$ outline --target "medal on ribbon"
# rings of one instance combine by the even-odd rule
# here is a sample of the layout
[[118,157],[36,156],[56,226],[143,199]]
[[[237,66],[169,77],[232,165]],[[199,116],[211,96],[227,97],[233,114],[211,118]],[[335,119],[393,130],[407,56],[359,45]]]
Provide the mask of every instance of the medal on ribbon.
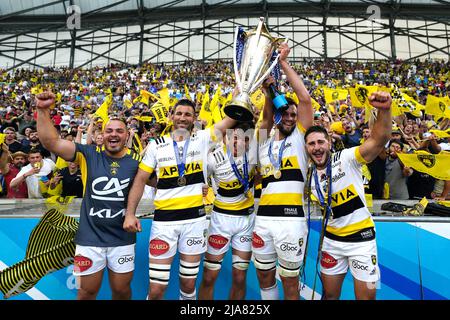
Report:
[[272,152],[272,148],[274,140],[274,138],[272,138],[270,142],[269,147],[268,154],[269,152],[269,158],[273,168],[273,175],[276,180],[280,179],[282,174],[281,169],[282,160],[282,156],[285,146],[286,138],[284,138],[281,144],[278,154],[278,158],[276,160]]
[[187,153],[188,148],[190,140],[191,139],[187,139],[184,145],[183,149],[179,148],[177,143],[174,139],[173,141],[173,145],[178,169],[179,176],[177,180],[177,184],[181,187],[186,185],[187,181],[185,176],[185,169]]
[[244,194],[246,198],[250,197],[249,182],[248,163],[247,154],[245,151],[243,158],[244,158],[243,167],[243,177],[241,174],[239,170],[238,169],[233,156],[229,150],[229,148],[227,148],[227,155],[229,159],[232,168],[235,175],[244,188]]

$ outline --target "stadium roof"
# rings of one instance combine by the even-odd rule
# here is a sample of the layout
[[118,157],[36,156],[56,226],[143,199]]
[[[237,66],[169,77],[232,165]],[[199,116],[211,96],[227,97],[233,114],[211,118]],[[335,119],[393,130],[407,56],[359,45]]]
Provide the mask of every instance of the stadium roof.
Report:
[[0,33],[15,33],[33,30],[33,29],[54,31],[64,27],[68,18],[72,12],[67,10],[71,6],[77,6],[81,12],[82,29],[114,24],[119,25],[134,25],[142,23],[159,23],[166,20],[177,21],[216,19],[232,16],[237,17],[247,17],[265,15],[276,16],[294,12],[299,15],[308,16],[321,16],[325,13],[329,16],[352,16],[365,14],[371,5],[376,5],[380,10],[381,17],[388,17],[394,13],[396,17],[411,18],[431,18],[438,21],[447,23],[450,19],[450,1],[442,0],[316,0],[295,0],[291,1],[281,0],[179,0],[166,1],[158,0],[1,0],[0,5]]
[[257,17],[265,17],[268,28],[276,34],[288,36],[293,50],[292,60],[299,61],[304,58],[371,60],[387,59],[450,58],[450,1],[442,0],[236,0],[0,0],[0,67],[10,70],[21,67],[67,66],[71,68],[115,63],[140,64],[145,61],[175,63],[193,59],[205,61],[217,59],[231,59],[234,35],[237,25],[246,29],[254,27]]

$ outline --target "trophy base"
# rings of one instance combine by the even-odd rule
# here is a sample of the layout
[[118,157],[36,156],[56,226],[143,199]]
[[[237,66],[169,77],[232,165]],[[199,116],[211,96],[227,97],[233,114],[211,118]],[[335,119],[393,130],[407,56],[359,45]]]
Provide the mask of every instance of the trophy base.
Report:
[[254,117],[252,111],[251,106],[251,102],[246,102],[247,99],[234,99],[228,103],[224,108],[223,110],[226,115],[231,118],[238,121],[244,121],[242,122],[252,121]]

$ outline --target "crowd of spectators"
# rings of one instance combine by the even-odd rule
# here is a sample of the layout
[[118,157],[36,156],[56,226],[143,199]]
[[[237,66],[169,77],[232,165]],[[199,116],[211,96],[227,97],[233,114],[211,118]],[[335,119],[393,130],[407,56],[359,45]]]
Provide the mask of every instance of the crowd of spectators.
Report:
[[[201,109],[206,91],[212,97],[219,86],[223,97],[227,96],[235,87],[232,63],[222,60],[209,63],[191,61],[177,65],[156,65],[147,63],[141,66],[113,65],[88,69],[50,68],[36,70],[18,69],[0,74],[0,130],[5,136],[1,147],[0,166],[1,196],[9,198],[40,198],[57,195],[81,197],[83,189],[78,162],[62,162],[41,145],[36,129],[36,114],[34,106],[34,95],[41,90],[50,90],[57,95],[57,102],[52,111],[52,118],[56,127],[64,139],[102,146],[102,120],[93,114],[111,93],[113,100],[109,113],[126,119],[131,133],[129,147],[136,132],[143,149],[150,140],[158,137],[168,124],[155,121],[142,121],[142,117],[153,116],[151,103],[136,102],[131,106],[125,102],[134,102],[142,90],[156,94],[160,89],[167,88],[171,99],[178,99],[187,95],[197,104],[197,116]],[[350,97],[328,104],[320,87],[341,88],[363,85],[396,86],[425,106],[428,95],[447,97],[450,89],[450,63],[446,61],[387,61],[367,62],[304,60],[294,65],[312,96],[318,103],[314,117],[314,122],[328,129],[332,136],[335,150],[357,146],[370,135],[370,124],[366,120],[365,109],[353,107]],[[433,129],[445,130],[450,127],[449,118],[436,118],[423,112],[419,116],[407,113],[395,117],[392,134],[392,138],[378,158],[367,166],[367,192],[372,194],[374,199],[417,199],[422,197],[444,199],[449,197],[450,182],[438,180],[425,173],[419,172],[403,165],[396,154],[423,150],[436,154],[450,150],[449,138],[440,138],[429,132]],[[281,80],[281,91],[290,94],[289,85]],[[204,127],[206,122],[198,119],[198,127]],[[255,120],[257,120],[259,110],[255,110]]]

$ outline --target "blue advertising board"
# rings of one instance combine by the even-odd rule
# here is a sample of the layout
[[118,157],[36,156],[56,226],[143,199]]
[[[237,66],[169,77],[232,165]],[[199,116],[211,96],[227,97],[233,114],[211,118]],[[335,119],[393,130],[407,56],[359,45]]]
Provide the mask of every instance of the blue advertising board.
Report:
[[[379,263],[381,274],[381,282],[377,284],[377,300],[445,300],[450,299],[450,237],[450,223],[406,222],[384,222],[376,221]],[[34,218],[1,218],[0,223],[0,270],[8,267],[24,259],[29,234],[40,219]],[[12,300],[48,299],[53,300],[72,300],[76,298],[76,278],[72,275],[73,265],[63,269],[46,275],[29,291],[10,298]],[[146,298],[148,286],[148,242],[152,219],[142,219],[143,230],[137,237],[135,272],[132,284],[133,299],[142,300]],[[314,298],[321,299],[321,284],[316,272],[316,261],[320,230],[320,221],[313,221],[307,250],[306,277],[301,296],[306,299],[311,299],[315,281],[316,283]],[[215,287],[214,299],[227,300],[231,284],[231,255],[229,251],[223,262],[221,271]],[[260,292],[255,270],[252,263],[248,271],[246,300],[260,300]],[[179,300],[178,271],[178,258],[176,257],[172,265],[170,282],[165,299]],[[343,284],[341,299],[354,299],[353,281],[349,272]],[[112,299],[106,273],[97,299]],[[199,285],[202,275],[201,270],[196,284]],[[282,298],[281,285],[278,285]]]

